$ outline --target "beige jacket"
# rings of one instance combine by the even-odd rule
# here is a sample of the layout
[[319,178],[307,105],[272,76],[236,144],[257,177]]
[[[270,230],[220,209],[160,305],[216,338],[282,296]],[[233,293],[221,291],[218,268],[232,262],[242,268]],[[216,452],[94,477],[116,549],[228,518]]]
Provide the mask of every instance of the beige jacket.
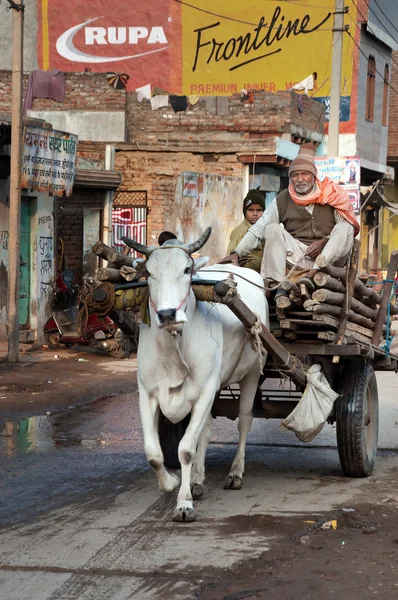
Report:
[[[254,250],[249,254],[240,259],[239,262],[240,266],[252,269],[260,273],[263,250],[263,242],[260,247]],[[231,232],[230,239],[228,247],[227,254],[233,252],[252,225],[249,221],[245,218],[242,223],[238,226]]]

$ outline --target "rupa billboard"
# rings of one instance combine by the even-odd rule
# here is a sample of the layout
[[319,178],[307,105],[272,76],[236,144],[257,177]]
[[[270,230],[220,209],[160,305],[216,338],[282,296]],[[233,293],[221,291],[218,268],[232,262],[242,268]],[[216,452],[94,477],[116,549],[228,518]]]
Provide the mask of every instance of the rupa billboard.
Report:
[[[244,3],[233,0],[204,0],[186,3],[182,0],[149,0],[140,3],[121,0],[108,1],[104,0],[69,0],[66,6],[58,0],[38,0],[39,40],[39,61],[41,69],[58,68],[66,72],[86,71],[126,73],[129,77],[127,86],[130,91],[148,84],[171,93],[194,95],[229,95],[244,89],[261,89],[271,92],[290,89],[294,85],[314,74],[314,84],[308,92],[318,98],[329,96],[330,80],[334,0],[322,0],[319,6],[314,0],[288,0],[280,1],[248,0]],[[353,41],[347,34],[344,38],[344,66],[342,96],[349,98],[351,93]],[[355,19],[356,9],[353,0],[347,0],[350,16]]]

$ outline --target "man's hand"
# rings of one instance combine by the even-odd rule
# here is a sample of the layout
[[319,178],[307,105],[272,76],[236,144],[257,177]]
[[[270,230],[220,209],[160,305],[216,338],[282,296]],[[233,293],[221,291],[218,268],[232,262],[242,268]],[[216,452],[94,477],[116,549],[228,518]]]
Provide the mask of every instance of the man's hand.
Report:
[[322,240],[317,240],[312,243],[308,248],[305,253],[306,256],[312,259],[315,259],[322,251],[328,241],[327,239],[320,239]]
[[231,254],[225,257],[218,261],[218,264],[225,264],[232,263],[236,266],[238,266],[239,262],[239,257],[237,253],[231,253]]

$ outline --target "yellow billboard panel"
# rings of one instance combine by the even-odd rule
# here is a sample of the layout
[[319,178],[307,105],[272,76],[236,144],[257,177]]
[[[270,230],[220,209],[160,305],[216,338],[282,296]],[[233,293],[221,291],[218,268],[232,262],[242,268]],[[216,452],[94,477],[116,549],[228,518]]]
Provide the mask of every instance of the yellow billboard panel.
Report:
[[[260,89],[271,92],[287,90],[316,72],[316,80],[311,95],[329,96],[331,74],[334,0],[247,0],[243,2],[236,0],[177,0],[182,6],[182,86],[184,94],[213,95],[228,95],[244,89]],[[353,42],[349,35],[344,33],[342,95],[351,96]],[[352,0],[347,0],[350,16],[344,17],[354,36],[356,10]]]

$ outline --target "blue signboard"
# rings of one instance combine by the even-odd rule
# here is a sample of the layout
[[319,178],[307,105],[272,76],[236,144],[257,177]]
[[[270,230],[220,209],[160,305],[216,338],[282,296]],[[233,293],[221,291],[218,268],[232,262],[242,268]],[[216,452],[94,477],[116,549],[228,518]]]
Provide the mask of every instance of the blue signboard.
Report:
[[[345,122],[350,120],[350,96],[340,96],[340,122]],[[324,97],[314,97],[314,99],[324,104],[325,108],[325,121],[328,122],[330,115],[330,96]]]

